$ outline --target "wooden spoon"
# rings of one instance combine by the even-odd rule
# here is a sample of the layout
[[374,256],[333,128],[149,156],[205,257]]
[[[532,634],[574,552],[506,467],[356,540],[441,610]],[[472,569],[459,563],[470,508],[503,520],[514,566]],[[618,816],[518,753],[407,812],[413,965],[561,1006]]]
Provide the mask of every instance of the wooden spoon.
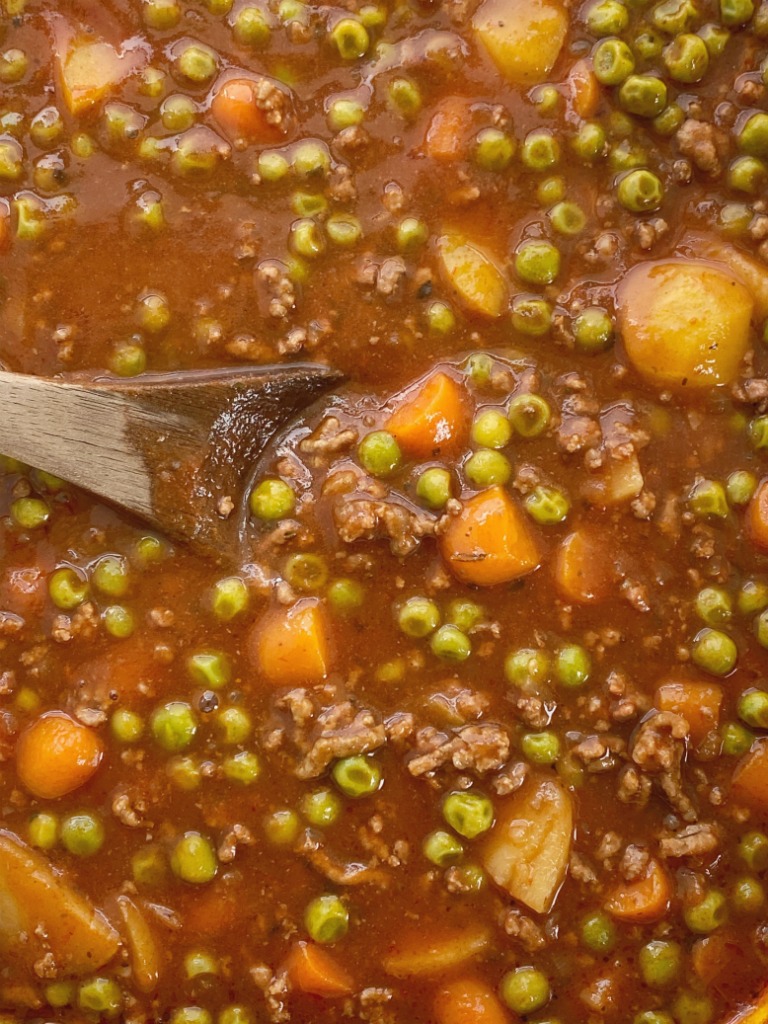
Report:
[[162,532],[220,560],[233,560],[242,550],[246,500],[245,485],[260,455],[277,430],[343,378],[338,372],[313,364],[143,374],[136,379],[47,379],[0,371],[0,452],[69,481],[137,515]]

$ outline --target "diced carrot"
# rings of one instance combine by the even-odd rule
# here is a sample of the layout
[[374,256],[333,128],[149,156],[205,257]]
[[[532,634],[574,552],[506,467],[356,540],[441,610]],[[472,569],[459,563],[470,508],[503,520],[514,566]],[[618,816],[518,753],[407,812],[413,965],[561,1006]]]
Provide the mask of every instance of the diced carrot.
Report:
[[747,507],[746,516],[746,528],[748,536],[757,548],[768,553],[768,478],[764,478],[759,484]]
[[105,42],[86,37],[72,40],[62,56],[58,55],[60,80],[65,104],[72,114],[79,115],[94,107],[109,95],[119,82],[136,66],[138,59],[137,54],[122,58],[113,47]]
[[215,882],[191,901],[184,915],[184,926],[188,934],[195,934],[211,936],[219,935],[233,928],[240,920],[246,909],[236,893],[225,878],[220,881]]
[[436,975],[449,971],[476,958],[486,951],[491,944],[491,933],[485,925],[475,924],[464,928],[447,931],[431,928],[427,934],[422,930],[408,931],[398,935],[397,939],[383,959],[384,969],[393,976],[403,978]]
[[319,683],[327,676],[329,661],[329,649],[326,624],[322,609],[317,599],[308,598],[299,601],[289,609],[282,609],[270,612],[254,626],[250,634],[249,645],[261,678],[268,683],[276,686]]
[[54,799],[65,795],[84,785],[95,774],[103,755],[103,744],[93,730],[61,712],[46,712],[22,732],[16,745],[16,767],[20,781],[35,796],[46,799]]
[[571,69],[568,79],[568,87],[572,106],[575,113],[580,117],[586,119],[592,118],[596,114],[600,99],[600,89],[590,61],[586,59],[581,59],[576,62]]
[[11,209],[9,201],[0,197],[0,252],[6,251],[10,248],[11,240]]
[[737,765],[734,771],[731,790],[734,800],[744,802],[764,811],[768,808],[768,737],[761,737],[754,742],[750,750]]
[[470,111],[470,102],[464,97],[448,97],[439,104],[431,120],[426,133],[424,150],[427,156],[442,163],[458,160],[462,155],[465,148],[465,135],[469,125]]
[[612,890],[605,904],[605,908],[613,916],[621,920],[634,923],[646,923],[658,920],[666,913],[672,894],[672,887],[668,874],[658,860],[651,858],[644,875],[638,880],[627,883],[621,883]]
[[428,378],[398,406],[387,422],[387,428],[395,437],[403,450],[410,456],[417,458],[433,458],[459,446],[467,435],[468,420],[464,390],[454,379],[439,371]]
[[275,141],[281,137],[280,129],[268,121],[267,112],[259,102],[255,82],[247,78],[235,78],[227,81],[217,89],[211,102],[211,112],[221,128],[231,141],[242,140],[247,143],[266,142]]
[[580,528],[563,539],[558,549],[554,563],[555,582],[562,596],[567,600],[585,604],[595,603],[606,599],[610,593],[610,576],[611,568],[609,551],[599,537],[584,528]]
[[328,998],[332,998],[350,994],[354,989],[354,984],[350,975],[341,967],[330,953],[315,944],[303,941],[299,941],[292,946],[284,965],[291,984],[300,991]]
[[433,1006],[433,1014],[436,1024],[509,1024],[510,1016],[493,989],[481,980],[469,977],[454,980],[441,987],[436,994]]
[[681,715],[689,723],[691,740],[696,746],[710,733],[718,728],[723,696],[723,688],[717,683],[684,680],[663,682],[657,689],[654,701],[656,707],[661,711],[668,711]]
[[521,510],[502,487],[496,486],[481,492],[464,503],[462,511],[451,519],[440,540],[440,546],[443,557],[456,577],[463,582],[480,586],[491,586],[511,581],[532,572],[540,563],[539,545]]
[[160,976],[161,960],[157,942],[142,910],[127,895],[119,895],[116,900],[122,918],[130,956],[133,981],[140,992],[148,993],[156,989]]

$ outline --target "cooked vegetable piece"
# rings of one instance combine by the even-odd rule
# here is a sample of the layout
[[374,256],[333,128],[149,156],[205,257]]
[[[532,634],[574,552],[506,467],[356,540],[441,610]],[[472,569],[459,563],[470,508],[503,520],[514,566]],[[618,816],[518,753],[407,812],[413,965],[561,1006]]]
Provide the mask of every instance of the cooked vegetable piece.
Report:
[[464,502],[461,512],[451,519],[440,540],[441,552],[454,575],[463,582],[481,586],[491,586],[511,581],[527,574],[537,568],[541,560],[537,541],[525,515],[502,487],[495,485]]
[[268,109],[260,103],[257,82],[248,78],[230,78],[215,89],[211,103],[211,112],[225,134],[233,142],[241,140],[247,143],[269,143],[280,139],[281,131],[268,118]]
[[761,811],[768,809],[768,737],[761,737],[756,739],[748,753],[743,757],[734,770],[731,791],[732,796],[735,801],[745,803]]
[[626,275],[618,290],[618,314],[625,350],[630,362],[640,375],[656,386],[695,389],[710,388],[734,380],[748,346],[750,322],[754,309],[753,297],[736,276],[707,263],[679,258],[637,265]]
[[555,582],[562,596],[568,600],[583,604],[597,603],[607,598],[610,592],[612,567],[610,557],[599,537],[586,528],[582,527],[565,537],[559,546],[554,563]]
[[672,884],[666,871],[658,860],[651,858],[643,876],[636,881],[619,883],[609,893],[605,907],[611,915],[623,921],[641,924],[655,921],[661,919],[667,911],[673,894]]
[[759,322],[768,318],[768,267],[735,247],[721,241],[708,238],[698,251],[725,265],[745,284],[751,295],[755,305],[755,316]]
[[438,989],[434,1000],[433,1011],[436,1024],[510,1024],[510,1015],[495,992],[482,980],[471,977],[462,977],[446,983]]
[[59,71],[63,95],[67,107],[73,115],[79,115],[94,107],[110,95],[123,78],[138,66],[138,57],[134,52],[129,56],[122,56],[108,43],[87,37],[79,37],[71,41],[62,58],[59,54]]
[[437,107],[431,119],[426,133],[424,147],[425,154],[435,160],[442,162],[451,162],[461,158],[465,147],[465,135],[469,125],[470,105],[465,97],[447,97]]
[[554,66],[563,44],[568,26],[568,18],[562,6],[554,0],[485,0],[475,14],[472,23],[473,30],[502,75],[514,84],[531,85],[544,81]]
[[444,234],[437,240],[437,253],[440,270],[445,280],[454,290],[459,301],[467,310],[494,318],[501,316],[507,308],[509,299],[507,280],[494,258],[481,246],[463,235],[455,234]]
[[748,535],[757,548],[768,553],[768,477],[761,482],[750,500],[746,513],[745,524]]
[[709,733],[718,728],[723,698],[723,689],[718,683],[702,682],[691,680],[666,681],[658,687],[654,700],[655,706],[662,711],[668,711],[681,715],[689,723],[691,740],[695,744],[700,743]]
[[387,423],[387,429],[393,435],[404,452],[415,458],[432,458],[458,447],[466,437],[469,427],[464,390],[453,378],[443,373],[436,373],[421,383],[415,391],[407,394],[404,401],[399,403]]
[[433,928],[427,935],[421,930],[405,932],[389,945],[389,950],[383,958],[383,965],[386,972],[398,978],[439,975],[468,962],[479,956],[491,947],[491,933],[484,925],[472,924],[458,930],[439,931]]
[[150,993],[156,988],[160,978],[161,960],[157,942],[144,914],[137,904],[126,895],[118,896],[117,902],[122,918],[131,958],[131,968],[134,981],[141,992]]
[[573,826],[573,806],[568,792],[554,776],[539,776],[527,782],[519,792],[497,805],[497,820],[484,847],[481,860],[490,877],[511,896],[537,913],[545,913],[550,910],[565,876],[571,849]]
[[607,458],[601,468],[587,476],[582,486],[582,492],[587,501],[594,505],[602,507],[611,507],[631,500],[640,494],[644,485],[644,479],[637,455],[632,451],[628,457],[621,459]]
[[299,941],[292,946],[284,965],[292,985],[300,991],[327,998],[334,998],[351,994],[354,990],[354,983],[350,975],[337,961],[333,954],[317,945],[306,941]]
[[248,643],[253,660],[260,674],[259,678],[272,685],[282,686],[319,683],[326,677],[329,667],[330,655],[325,618],[319,600],[312,598],[306,598],[287,609],[278,609],[267,613],[251,630]]
[[39,717],[20,734],[16,747],[16,769],[22,784],[35,796],[46,799],[56,799],[76,790],[86,783],[97,770],[103,755],[103,744],[93,730],[62,712],[47,712]]
[[78,976],[91,973],[110,961],[118,950],[119,936],[104,916],[85,897],[78,893],[54,870],[43,856],[30,848],[11,832],[0,830],[0,948],[5,964],[32,973],[37,962],[49,949],[53,956],[57,976]]

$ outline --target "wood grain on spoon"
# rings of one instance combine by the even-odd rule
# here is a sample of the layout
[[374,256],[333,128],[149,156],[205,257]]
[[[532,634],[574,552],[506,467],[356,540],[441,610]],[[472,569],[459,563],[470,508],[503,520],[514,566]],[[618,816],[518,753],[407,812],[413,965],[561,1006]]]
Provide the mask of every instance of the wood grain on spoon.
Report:
[[119,505],[173,538],[190,543],[199,553],[225,560],[237,557],[242,545],[245,501],[244,486],[262,452],[274,433],[341,379],[339,372],[309,363],[276,367],[258,367],[143,375],[130,381],[101,378],[90,381],[40,378],[0,371],[0,452],[67,480]]

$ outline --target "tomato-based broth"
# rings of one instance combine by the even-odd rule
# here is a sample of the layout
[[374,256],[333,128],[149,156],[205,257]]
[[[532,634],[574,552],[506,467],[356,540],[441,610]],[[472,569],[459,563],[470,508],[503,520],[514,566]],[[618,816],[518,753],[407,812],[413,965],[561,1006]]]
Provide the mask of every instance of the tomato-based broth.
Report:
[[341,370],[346,380],[273,439],[251,474],[242,565],[205,560],[44,471],[3,458],[0,471],[0,1020],[61,1022],[475,1024],[609,1022],[715,1024],[759,1002],[768,969],[768,471],[768,0],[443,0],[351,0],[340,6],[276,0],[0,0],[0,362],[17,373],[142,379],[143,372],[314,361]]

